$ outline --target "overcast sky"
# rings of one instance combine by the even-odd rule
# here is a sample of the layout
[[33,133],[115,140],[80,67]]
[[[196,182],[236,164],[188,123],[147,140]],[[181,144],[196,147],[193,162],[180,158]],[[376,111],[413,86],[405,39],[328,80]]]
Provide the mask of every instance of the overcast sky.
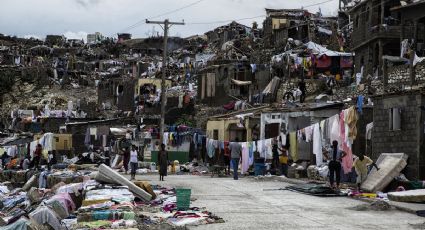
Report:
[[[264,8],[297,8],[327,1],[324,0],[204,0],[8,0],[2,0],[0,8],[0,33],[22,37],[33,36],[43,38],[48,34],[63,34],[69,38],[86,38],[86,34],[98,31],[107,36],[112,36],[119,32],[129,32],[135,37],[145,37],[151,34],[154,29],[162,34],[162,29],[158,26],[141,23],[136,28],[126,29],[144,19],[153,17],[193,4],[193,5],[179,11],[163,16],[152,18],[154,20],[162,20],[168,18],[172,21],[180,21],[184,20],[187,24],[183,26],[173,26],[170,31],[171,35],[184,37],[197,34],[202,34],[218,26],[229,23],[220,21],[257,17],[265,14]],[[318,12],[319,6],[324,15],[337,15],[338,0],[331,0],[329,2],[306,8],[313,13]],[[264,18],[260,18],[241,20],[240,23],[251,25],[254,20],[261,25]],[[205,22],[209,24],[192,24]]]

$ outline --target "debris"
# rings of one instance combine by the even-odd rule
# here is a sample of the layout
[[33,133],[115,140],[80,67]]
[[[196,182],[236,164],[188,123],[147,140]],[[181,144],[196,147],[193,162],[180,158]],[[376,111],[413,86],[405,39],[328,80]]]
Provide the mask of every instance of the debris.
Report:
[[371,211],[369,210],[376,211],[388,211],[392,209],[391,205],[387,202],[382,200],[378,200],[368,204],[363,204],[352,207],[347,209],[358,211]]

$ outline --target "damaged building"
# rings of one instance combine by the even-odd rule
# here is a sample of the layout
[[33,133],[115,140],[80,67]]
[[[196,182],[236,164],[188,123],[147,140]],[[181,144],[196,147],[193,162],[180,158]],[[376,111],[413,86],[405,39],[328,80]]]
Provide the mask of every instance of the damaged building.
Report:
[[383,61],[381,57],[385,55],[392,56],[403,56],[401,48],[401,42],[405,39],[413,39],[414,43],[414,50],[419,54],[423,53],[424,48],[425,24],[423,12],[424,8],[424,2],[411,3],[404,6],[400,5],[400,1],[377,1],[367,0],[357,4],[348,11],[353,21],[352,46],[352,50],[356,53],[355,60],[355,71],[360,72],[362,67],[364,68],[363,72],[365,76],[369,74],[374,76],[378,70],[378,74],[382,74]]

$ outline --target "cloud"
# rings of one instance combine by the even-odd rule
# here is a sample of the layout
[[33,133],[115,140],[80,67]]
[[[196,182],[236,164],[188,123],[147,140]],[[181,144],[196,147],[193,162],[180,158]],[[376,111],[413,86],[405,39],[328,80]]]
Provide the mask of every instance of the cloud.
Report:
[[[20,36],[29,35],[37,35],[42,38],[49,34],[63,34],[70,37],[86,39],[86,34],[98,31],[107,36],[115,36],[119,32],[127,32],[132,33],[134,38],[143,37],[152,32],[152,28],[162,33],[162,28],[156,25],[145,25],[143,21],[151,16],[163,14],[193,3],[197,0],[64,0],[45,0],[41,1],[25,0],[5,1],[0,8],[0,23],[1,33]],[[297,8],[316,3],[320,0],[306,0],[300,1],[290,0],[206,0],[192,6],[154,19],[160,21],[167,18],[174,22],[184,20],[187,24],[183,26],[173,26],[170,31],[170,35],[179,34],[184,37],[196,34],[202,34],[219,26],[230,23],[232,19],[250,18],[265,14],[264,8]],[[325,16],[335,12],[338,7],[338,0],[307,8],[311,12],[317,12],[319,6]],[[254,20],[261,26],[264,18],[244,19],[238,22],[251,26]],[[130,27],[140,21],[137,26]]]
[[83,39],[86,43],[87,35],[89,33],[82,31],[76,32],[68,31],[64,33],[64,36],[68,39]]
[[99,3],[99,0],[75,0],[76,3],[81,6],[85,8],[87,8],[91,6],[96,5]]

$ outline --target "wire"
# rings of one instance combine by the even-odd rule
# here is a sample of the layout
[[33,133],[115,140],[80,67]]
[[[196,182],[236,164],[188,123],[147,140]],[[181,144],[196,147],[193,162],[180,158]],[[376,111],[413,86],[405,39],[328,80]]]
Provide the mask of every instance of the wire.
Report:
[[206,0],[199,0],[197,1],[192,3],[177,9],[170,11],[167,12],[153,17],[147,18],[149,19],[153,19],[167,15],[174,13],[179,11],[190,7],[200,3]]
[[262,17],[264,17],[267,15],[259,15],[257,16],[244,18],[236,19],[223,20],[217,21],[205,22],[201,22],[187,23],[185,24],[192,25],[200,25],[213,24],[228,23],[226,22],[240,21],[254,19]]
[[127,31],[135,28],[145,23],[145,19],[153,19],[167,15],[180,11],[187,8],[191,7],[204,1],[206,0],[198,0],[194,2],[191,2],[193,3],[181,7],[164,13],[154,16],[150,17],[140,20],[134,24],[120,31]]
[[333,0],[328,0],[326,1],[325,1],[318,3],[313,4],[305,6],[301,7],[303,8],[306,8],[315,6],[323,4],[328,2],[335,1]]

